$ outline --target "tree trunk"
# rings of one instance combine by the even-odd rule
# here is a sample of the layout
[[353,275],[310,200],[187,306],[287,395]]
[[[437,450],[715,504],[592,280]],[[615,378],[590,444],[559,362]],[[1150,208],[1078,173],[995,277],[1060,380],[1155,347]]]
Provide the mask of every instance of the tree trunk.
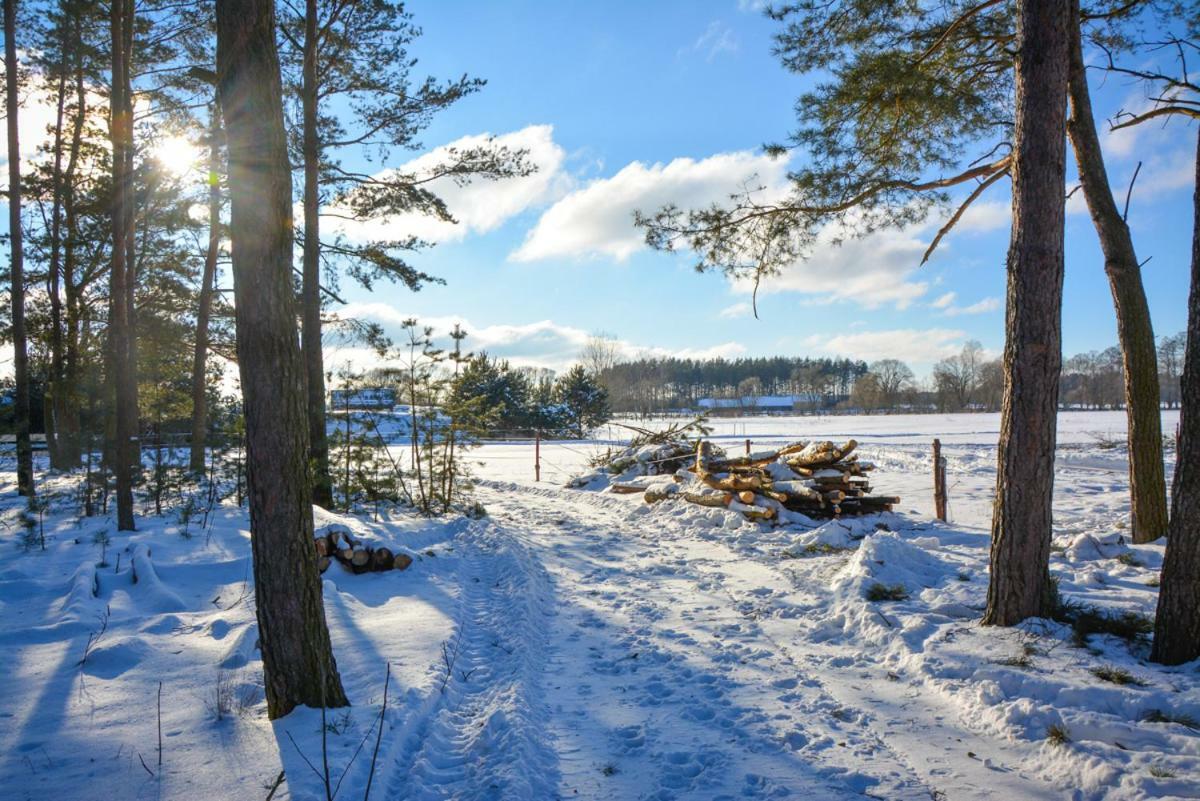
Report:
[[[1176,470],[1173,483],[1171,517],[1162,571],[1151,660],[1165,664],[1180,664],[1200,657],[1200,563],[1200,161],[1197,161],[1194,206],[1194,222],[1186,347],[1183,368],[1181,405]],[[1200,136],[1196,149],[1200,155]]]
[[1065,166],[1065,118],[1072,0],[1019,0],[1017,7],[1017,53],[1015,61],[1015,122],[1012,176],[1013,217],[1009,256],[1004,366],[1005,376],[990,560],[991,572],[984,624],[1010,626],[1030,617],[1049,615],[1055,603],[1048,567],[1051,538],[1057,403],[1061,362],[1061,308],[1064,265]]
[[1146,543],[1161,537],[1167,530],[1167,509],[1163,461],[1160,398],[1156,344],[1139,265],[1128,226],[1119,211],[1112,194],[1095,125],[1082,52],[1080,26],[1072,26],[1069,89],[1071,114],[1066,125],[1076,158],[1081,185],[1100,241],[1115,308],[1123,363],[1125,403],[1128,423],[1129,474],[1131,498],[1131,526],[1134,543]]
[[7,132],[9,178],[9,223],[11,254],[10,281],[12,332],[14,347],[15,408],[14,413],[16,444],[18,491],[20,495],[32,497],[35,493],[30,435],[30,401],[25,313],[23,258],[23,235],[21,217],[21,182],[18,113],[19,104],[17,63],[15,37],[16,21],[16,0],[3,0],[5,43]]
[[321,330],[321,297],[320,280],[319,175],[321,152],[318,128],[317,28],[318,0],[306,0],[302,87],[301,91],[303,124],[302,146],[304,173],[303,201],[304,223],[302,290],[302,347],[307,375],[308,387],[307,399],[310,452],[313,468],[313,501],[325,508],[333,508],[332,485],[326,424],[325,384]]
[[59,439],[56,415],[59,404],[57,397],[63,389],[64,363],[62,327],[61,276],[63,243],[62,228],[64,171],[63,167],[64,127],[67,86],[66,52],[68,45],[64,38],[61,47],[57,81],[55,122],[53,138],[52,189],[49,253],[46,282],[46,289],[50,307],[50,369],[43,404],[44,431],[51,469],[61,470],[76,466],[65,463]]
[[112,72],[110,124],[113,180],[112,212],[113,242],[110,284],[109,355],[111,360],[115,423],[114,431],[113,470],[116,478],[117,530],[134,530],[133,501],[134,462],[139,459],[137,394],[135,366],[130,361],[132,334],[132,310],[129,303],[132,266],[130,256],[133,235],[132,180],[132,109],[129,59],[133,0],[112,0],[110,17]]
[[198,301],[192,382],[192,410],[189,467],[193,473],[203,474],[206,468],[207,398],[207,358],[209,343],[209,324],[220,241],[220,218],[221,206],[220,183],[220,150],[219,146],[220,126],[217,105],[214,101],[210,111],[209,198],[209,236]]
[[[78,46],[73,49],[74,69],[75,103],[71,141],[67,165],[63,180],[63,202],[65,237],[63,244],[62,279],[66,305],[63,382],[55,391],[55,435],[63,463],[73,467],[81,463],[82,445],[80,426],[79,346],[80,328],[79,289],[75,282],[79,238],[75,183],[84,127],[88,113],[83,56]],[[75,42],[82,41],[82,23],[79,9],[72,9],[73,21],[72,28]]]
[[284,716],[298,704],[340,706],[348,704],[334,660],[326,624],[313,535],[304,362],[297,342],[292,285],[293,228],[291,186],[272,0],[220,0],[216,3],[218,88],[227,135],[237,342],[246,427],[249,498],[258,622],[269,717]]

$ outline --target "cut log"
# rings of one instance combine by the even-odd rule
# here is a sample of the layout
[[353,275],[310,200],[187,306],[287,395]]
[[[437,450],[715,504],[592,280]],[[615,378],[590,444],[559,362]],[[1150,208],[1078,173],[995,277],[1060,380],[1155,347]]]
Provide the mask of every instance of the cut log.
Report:
[[646,486],[634,484],[621,484],[615,483],[610,486],[610,492],[614,494],[635,494],[644,492],[647,488]]
[[738,493],[738,497],[741,502],[745,504],[754,504],[756,497],[755,493],[750,490],[744,490]]
[[413,560],[409,555],[402,553],[395,555],[393,563],[394,569],[402,571],[406,569],[411,565]]
[[371,561],[371,551],[364,547],[353,549],[350,559],[350,564],[355,573],[365,572],[369,569]]
[[728,506],[732,500],[732,495],[724,492],[705,492],[685,492],[681,493],[683,499],[694,504],[709,507],[719,508]]
[[392,570],[394,567],[395,556],[391,550],[385,547],[381,547],[372,552],[371,557],[371,570],[378,572]]
[[318,567],[320,573],[324,573],[328,568],[331,563],[330,557],[324,555],[318,556]]

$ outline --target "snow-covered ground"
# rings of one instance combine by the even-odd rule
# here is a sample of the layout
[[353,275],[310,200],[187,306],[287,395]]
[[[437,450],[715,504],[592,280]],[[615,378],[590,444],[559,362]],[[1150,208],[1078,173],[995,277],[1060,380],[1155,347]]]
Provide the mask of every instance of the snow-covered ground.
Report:
[[[1012,631],[977,626],[986,590],[988,526],[998,424],[996,415],[750,418],[717,422],[714,437],[731,451],[749,437],[755,450],[801,438],[859,439],[878,492],[904,498],[898,513],[805,527],[770,528],[719,510],[562,488],[561,483],[622,432],[616,426],[591,443],[541,443],[543,483],[533,483],[534,443],[488,443],[471,455],[488,519],[428,522],[401,515],[378,521],[319,513],[317,526],[340,525],[415,557],[408,571],[353,576],[335,565],[325,575],[326,605],[339,669],[354,706],[325,716],[326,760],[339,798],[393,799],[1080,798],[1200,797],[1200,664],[1165,669],[1145,662],[1146,644],[1096,635],[1079,648],[1064,625],[1040,621]],[[303,709],[272,725],[264,718],[245,512],[223,507],[207,530],[168,519],[141,518],[137,534],[117,534],[109,519],[78,519],[67,496],[46,517],[47,550],[22,551],[11,472],[3,478],[3,560],[0,564],[0,663],[8,668],[0,703],[0,797],[17,799],[266,798],[283,770],[274,798],[324,799],[321,714]],[[1153,615],[1162,545],[1129,546],[1121,541],[1129,517],[1121,413],[1074,413],[1061,416],[1053,570],[1067,599],[1111,611]],[[949,460],[951,523],[933,522],[928,443],[940,436]],[[873,584],[903,585],[905,600],[870,602],[864,592]],[[375,769],[371,774],[387,664],[392,671]],[[163,747],[159,765],[157,712],[160,685]],[[104,568],[95,536],[109,534]],[[1174,432],[1175,414],[1164,412],[1164,431]]]

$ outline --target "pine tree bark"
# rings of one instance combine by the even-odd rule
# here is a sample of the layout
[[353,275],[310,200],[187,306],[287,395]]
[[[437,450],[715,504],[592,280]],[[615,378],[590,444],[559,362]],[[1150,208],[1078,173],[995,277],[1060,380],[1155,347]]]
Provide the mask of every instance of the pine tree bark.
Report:
[[[82,457],[82,443],[80,422],[79,351],[80,324],[79,289],[75,281],[79,240],[75,184],[84,128],[88,112],[84,62],[80,46],[73,46],[72,53],[74,74],[75,104],[73,110],[72,131],[67,165],[63,178],[63,217],[64,234],[62,268],[62,284],[65,295],[66,314],[64,324],[65,341],[63,345],[63,382],[55,391],[55,434],[62,461],[70,467],[78,466]],[[81,9],[72,6],[72,42],[82,43]]]
[[22,209],[19,133],[18,120],[19,108],[18,85],[19,81],[15,39],[16,23],[16,0],[3,0],[5,43],[7,132],[9,179],[9,222],[11,257],[10,268],[10,288],[14,357],[15,403],[14,416],[16,444],[18,491],[20,495],[32,497],[35,493],[30,432],[30,400],[24,290]]
[[[1070,110],[1066,128],[1075,154],[1081,186],[1099,238],[1116,313],[1122,356],[1127,419],[1132,533],[1134,542],[1145,543],[1162,537],[1167,528],[1167,507],[1163,460],[1159,381],[1157,367],[1157,353],[1150,313],[1129,228],[1118,208],[1111,190],[1093,115],[1082,50],[1080,25],[1071,26],[1071,60],[1069,82]],[[1078,0],[1073,13],[1078,20]]]
[[216,3],[218,87],[227,138],[231,211],[230,216],[236,315],[237,348],[245,412],[249,496],[257,610],[269,717],[282,717],[298,704],[338,706],[348,704],[335,663],[326,624],[313,537],[305,369],[296,335],[292,272],[293,231],[291,190],[273,0],[220,0]]
[[131,296],[132,290],[132,247],[133,233],[132,160],[133,152],[130,65],[134,0],[111,0],[110,15],[112,78],[110,97],[110,136],[112,147],[113,192],[111,206],[113,233],[112,262],[110,282],[109,356],[111,360],[114,409],[113,471],[116,477],[117,530],[134,530],[132,490],[135,476],[135,463],[140,461],[140,446],[138,442],[138,420],[136,370],[131,358],[133,344]]
[[209,344],[209,329],[217,260],[219,255],[221,198],[220,189],[220,122],[215,101],[210,109],[209,143],[209,195],[208,200],[209,234],[198,302],[192,381],[192,408],[189,468],[193,473],[203,474],[206,464],[205,452],[208,417],[207,402],[207,359]]
[[301,96],[302,102],[302,149],[304,173],[303,201],[304,227],[302,283],[302,345],[307,375],[308,422],[313,476],[313,501],[325,508],[333,508],[332,485],[326,424],[325,383],[321,329],[320,246],[320,190],[319,185],[321,150],[319,137],[317,53],[318,39],[318,0],[306,0]]
[[58,397],[63,388],[64,355],[63,351],[61,281],[63,238],[62,230],[64,170],[63,160],[67,86],[66,52],[69,45],[64,36],[61,46],[57,80],[55,123],[52,143],[51,204],[49,247],[46,281],[46,289],[50,307],[50,367],[43,405],[44,432],[51,469],[63,470],[74,466],[64,462],[56,418],[60,404]]
[[[1176,470],[1173,483],[1171,517],[1161,577],[1151,661],[1167,664],[1181,664],[1200,657],[1200,513],[1200,161],[1197,160],[1191,268],[1191,281],[1188,303],[1187,339],[1181,385],[1181,405]],[[1200,155],[1200,135],[1196,152]]]
[[1051,539],[1057,404],[1061,363],[1061,309],[1064,262],[1065,171],[1065,126],[1072,0],[1019,0],[1017,7],[1017,52],[1015,62],[1015,121],[1012,175],[1013,219],[1009,253],[1004,367],[1005,377],[990,560],[991,573],[983,624],[1009,626],[1031,617],[1048,615],[1054,607],[1054,595],[1048,568]]

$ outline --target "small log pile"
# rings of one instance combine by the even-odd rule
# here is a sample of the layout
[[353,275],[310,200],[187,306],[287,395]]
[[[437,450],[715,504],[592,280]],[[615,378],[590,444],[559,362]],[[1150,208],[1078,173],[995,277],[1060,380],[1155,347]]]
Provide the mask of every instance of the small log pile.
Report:
[[874,469],[873,463],[857,459],[855,439],[841,445],[829,441],[797,442],[777,450],[760,452],[732,458],[717,456],[708,441],[699,441],[693,465],[676,471],[673,484],[613,484],[611,491],[615,493],[642,492],[647,503],[677,499],[703,506],[731,509],[757,521],[777,521],[783,510],[798,512],[810,517],[834,517],[891,511],[900,498],[872,495],[867,473]]
[[318,566],[321,573],[325,572],[335,559],[347,569],[356,574],[408,569],[413,560],[409,555],[402,553],[397,554],[387,547],[374,547],[366,543],[356,540],[345,530],[332,530],[315,538],[315,547],[318,559]]

